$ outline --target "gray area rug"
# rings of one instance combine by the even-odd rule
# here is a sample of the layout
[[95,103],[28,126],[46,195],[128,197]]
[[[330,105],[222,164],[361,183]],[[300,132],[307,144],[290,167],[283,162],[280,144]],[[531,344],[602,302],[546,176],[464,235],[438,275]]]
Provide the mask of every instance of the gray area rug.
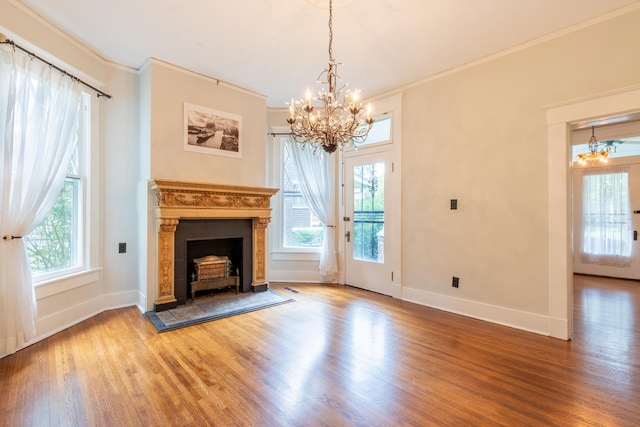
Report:
[[208,321],[240,314],[294,301],[294,300],[270,289],[263,292],[231,294],[219,294],[209,298],[196,299],[195,303],[189,303],[176,308],[160,312],[146,312],[145,316],[150,320],[158,332],[162,332]]

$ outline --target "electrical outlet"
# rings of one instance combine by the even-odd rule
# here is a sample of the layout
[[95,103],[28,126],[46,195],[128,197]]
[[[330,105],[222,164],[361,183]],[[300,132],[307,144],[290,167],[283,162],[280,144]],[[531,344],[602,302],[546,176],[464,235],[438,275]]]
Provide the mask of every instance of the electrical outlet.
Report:
[[457,288],[459,287],[459,278],[457,277],[453,277],[452,280],[452,287]]
[[126,253],[126,243],[119,243],[118,249],[118,253]]

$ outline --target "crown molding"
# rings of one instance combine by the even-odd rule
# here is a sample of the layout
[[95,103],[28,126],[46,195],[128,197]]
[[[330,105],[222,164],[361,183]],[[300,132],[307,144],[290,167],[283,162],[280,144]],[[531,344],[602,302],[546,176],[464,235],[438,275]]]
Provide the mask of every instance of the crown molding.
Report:
[[214,83],[215,85],[231,89],[235,91],[250,95],[261,99],[266,100],[266,95],[229,83],[213,77],[209,76],[190,70],[181,67],[161,60],[156,58],[148,58],[137,71],[138,75],[142,73],[151,65],[158,65],[171,70],[193,77],[206,81],[209,83]]

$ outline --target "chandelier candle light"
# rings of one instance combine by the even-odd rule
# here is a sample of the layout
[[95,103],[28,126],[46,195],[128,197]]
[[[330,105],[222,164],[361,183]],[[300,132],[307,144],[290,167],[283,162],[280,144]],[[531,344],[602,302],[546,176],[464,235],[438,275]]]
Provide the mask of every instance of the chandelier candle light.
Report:
[[579,163],[584,165],[588,162],[591,162],[591,166],[594,166],[596,161],[600,160],[599,161],[603,163],[607,163],[609,151],[604,149],[598,150],[599,146],[598,140],[595,136],[594,131],[595,126],[592,126],[592,135],[589,141],[588,145],[589,149],[589,153],[585,154],[578,154]]
[[[359,91],[350,91],[337,73],[338,62],[334,60],[332,52],[333,31],[332,26],[332,0],[329,0],[329,57],[328,68],[322,71],[317,80],[317,84],[329,86],[320,88],[317,98],[312,98],[312,92],[307,88],[306,99],[288,102],[290,115],[287,121],[290,125],[292,137],[297,142],[302,144],[303,148],[308,144],[314,148],[314,153],[319,147],[328,153],[332,153],[347,144],[355,144],[364,142],[374,122],[371,113],[371,105],[364,106],[360,99]],[[317,109],[314,105],[314,101],[320,102]]]

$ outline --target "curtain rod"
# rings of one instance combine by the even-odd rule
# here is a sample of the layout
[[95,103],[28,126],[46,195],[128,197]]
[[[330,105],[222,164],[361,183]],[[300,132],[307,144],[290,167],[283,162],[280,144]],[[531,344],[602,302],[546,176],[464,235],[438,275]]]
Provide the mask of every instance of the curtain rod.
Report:
[[9,39],[2,33],[0,33],[0,44],[7,44],[19,49],[30,56],[30,57],[35,58],[60,72],[96,92],[97,97],[100,98],[101,96],[110,99],[112,98],[112,96],[98,89],[82,80],[41,57],[17,44],[13,41]]

